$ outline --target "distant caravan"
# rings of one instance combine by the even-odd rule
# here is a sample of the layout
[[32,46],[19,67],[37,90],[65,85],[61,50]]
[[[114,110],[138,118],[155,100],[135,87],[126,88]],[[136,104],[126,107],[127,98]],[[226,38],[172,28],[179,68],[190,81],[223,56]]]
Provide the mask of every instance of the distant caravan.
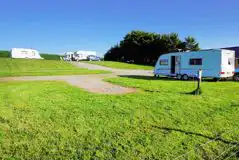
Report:
[[154,72],[154,76],[166,76],[175,77],[178,79],[187,80],[191,78],[197,78],[197,73],[199,69],[203,69],[202,76],[204,78],[212,78],[216,80],[220,80],[218,79],[233,77],[235,70],[235,52],[230,50],[220,49],[211,49],[209,50],[204,50],[192,52],[180,52],[165,54],[160,56],[155,66]]
[[11,52],[11,57],[14,58],[21,58],[36,59],[43,59],[40,55],[38,51],[33,49],[16,48],[12,48],[10,52]]
[[66,52],[63,59],[67,61],[74,61],[87,60],[88,58],[88,56],[96,56],[96,52],[94,51],[88,51],[78,50],[80,51],[72,52]]

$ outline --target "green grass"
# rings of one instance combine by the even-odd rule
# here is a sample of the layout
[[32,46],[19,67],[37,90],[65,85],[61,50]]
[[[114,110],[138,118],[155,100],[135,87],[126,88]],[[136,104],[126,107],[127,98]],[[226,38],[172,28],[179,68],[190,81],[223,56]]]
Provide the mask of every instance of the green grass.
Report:
[[[40,53],[40,56],[46,60],[60,60],[60,55],[54,54]],[[1,50],[0,51],[0,58],[7,58],[11,56],[9,51]]]
[[153,70],[154,67],[152,66],[141,65],[131,64],[121,62],[105,61],[84,61],[84,62],[92,64],[95,64],[108,67],[112,68],[125,69],[136,69],[149,70]]
[[107,73],[109,72],[97,70],[90,70],[76,67],[69,63],[63,61],[49,60],[42,60],[22,59],[1,58],[0,61],[0,77],[17,76],[33,76],[54,75],[71,75],[88,74]]
[[[124,95],[104,95],[89,93],[61,82],[5,82],[0,84],[0,158],[28,159],[172,159],[189,151],[191,151],[185,156],[179,159],[204,159],[215,158],[225,151],[227,151],[219,159],[223,159],[234,151],[238,151],[239,147],[233,146],[231,142],[238,142],[239,100],[239,83],[227,82],[222,82],[216,83],[206,82],[202,83],[203,95],[199,96],[195,96],[187,94],[196,88],[193,82],[150,80],[144,77],[136,77],[132,78],[116,78],[108,79],[107,81],[125,86],[138,88],[142,90],[137,93]],[[201,146],[200,145],[213,139],[220,135],[220,140],[209,142],[207,145]]]

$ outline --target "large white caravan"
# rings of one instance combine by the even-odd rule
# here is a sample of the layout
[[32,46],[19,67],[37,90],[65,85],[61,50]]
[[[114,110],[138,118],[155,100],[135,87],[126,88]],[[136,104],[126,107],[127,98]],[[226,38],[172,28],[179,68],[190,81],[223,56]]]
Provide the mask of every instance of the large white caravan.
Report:
[[233,77],[235,70],[235,52],[230,50],[220,49],[211,49],[209,50],[204,50],[192,52],[181,52],[165,54],[160,56],[155,66],[154,73],[155,76],[160,76],[160,75],[177,77],[177,79],[181,79],[186,80],[190,78],[191,77],[197,77],[197,73],[199,69],[203,69],[202,77],[214,78],[218,79],[223,78]]
[[40,55],[38,51],[33,49],[16,48],[15,48],[12,48],[11,51],[11,57],[14,58],[22,58],[37,59],[43,59]]

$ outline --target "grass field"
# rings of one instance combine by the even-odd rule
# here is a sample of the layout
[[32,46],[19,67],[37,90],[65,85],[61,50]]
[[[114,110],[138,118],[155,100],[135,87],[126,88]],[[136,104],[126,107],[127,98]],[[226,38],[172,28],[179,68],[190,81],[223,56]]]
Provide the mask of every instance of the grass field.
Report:
[[[41,57],[45,59],[46,60],[60,60],[60,55],[54,54],[40,53]],[[1,50],[0,51],[0,58],[6,58],[10,57],[10,52],[9,51]]]
[[[217,83],[207,82],[202,83],[203,91],[203,95],[199,96],[195,96],[187,94],[195,89],[195,84],[191,82],[176,81],[150,80],[146,77],[136,77],[126,78],[109,78],[107,81],[125,86],[138,88],[142,90],[137,93],[117,96],[115,95],[104,95],[89,93],[61,82],[5,82],[0,84],[0,158],[29,159],[173,159],[189,151],[189,153],[178,159],[211,159],[221,156],[217,159],[222,159],[239,150],[236,145],[239,141],[238,133],[239,109],[239,83],[234,82],[221,82]],[[207,141],[207,145],[199,146]],[[209,142],[217,137],[216,140]],[[235,155],[231,158],[236,159]]]
[[92,70],[85,69],[74,66],[73,65],[63,61],[49,60],[41,60],[21,59],[1,58],[0,59],[0,77],[15,76],[30,76],[51,75],[71,75],[86,74],[107,73],[106,71]]
[[121,62],[105,61],[84,61],[82,62],[93,64],[95,64],[108,67],[112,68],[125,69],[136,69],[149,70],[153,70],[154,67],[152,66],[138,65],[134,64],[130,64]]

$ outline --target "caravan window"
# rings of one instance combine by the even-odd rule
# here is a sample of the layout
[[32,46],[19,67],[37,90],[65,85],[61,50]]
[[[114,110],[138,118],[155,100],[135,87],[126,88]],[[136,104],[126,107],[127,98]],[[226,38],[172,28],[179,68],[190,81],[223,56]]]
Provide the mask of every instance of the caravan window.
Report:
[[160,63],[159,61],[160,65],[168,65],[168,59],[160,59]]
[[228,61],[228,65],[232,65],[233,63],[233,59],[229,58]]
[[196,58],[194,59],[190,59],[189,62],[190,65],[202,65],[202,59],[200,58]]
[[22,51],[22,54],[27,54],[29,52],[25,51]]
[[236,59],[235,62],[235,66],[238,67],[239,65],[239,59]]

